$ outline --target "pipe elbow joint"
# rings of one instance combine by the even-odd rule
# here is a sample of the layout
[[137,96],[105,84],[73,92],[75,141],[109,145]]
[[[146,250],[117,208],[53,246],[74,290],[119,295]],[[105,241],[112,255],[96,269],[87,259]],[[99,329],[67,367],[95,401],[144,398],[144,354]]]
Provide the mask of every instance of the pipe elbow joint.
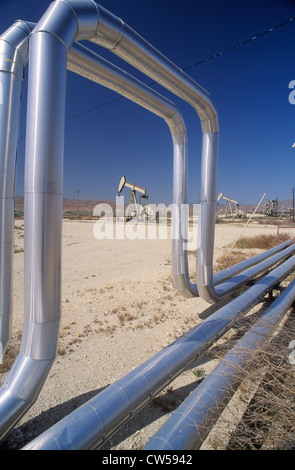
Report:
[[178,293],[180,293],[183,297],[188,298],[192,298],[198,296],[197,290],[197,288],[195,293],[194,294],[193,289],[189,288],[188,284],[187,277],[184,273],[173,273],[172,276],[173,280],[173,284]]
[[22,80],[24,76],[24,69],[28,54],[28,38],[34,26],[34,23],[29,23],[19,20],[17,20],[7,31],[0,36],[0,48],[1,52],[0,57],[0,71],[7,72],[16,75]]
[[213,305],[219,302],[221,300],[220,299],[216,294],[214,288],[214,286],[207,286],[209,285],[202,286],[198,285],[198,290],[200,297],[206,301],[207,302]]
[[63,0],[55,0],[49,7],[38,23],[33,32],[35,34],[39,32],[46,32],[55,36],[69,49],[75,40],[89,39],[96,33],[98,26],[98,11],[96,3],[91,0],[71,0],[67,1]]

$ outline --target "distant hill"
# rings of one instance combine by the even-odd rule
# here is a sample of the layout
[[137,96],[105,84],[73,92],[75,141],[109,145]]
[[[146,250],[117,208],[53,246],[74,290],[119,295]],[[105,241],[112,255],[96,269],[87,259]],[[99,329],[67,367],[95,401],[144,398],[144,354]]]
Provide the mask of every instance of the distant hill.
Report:
[[[81,199],[79,202],[79,208],[80,212],[93,212],[94,207],[99,204],[107,204],[114,209],[116,205],[116,203],[112,201],[104,200],[93,200]],[[77,212],[77,199],[65,198],[63,201],[63,212]],[[289,212],[292,207],[292,200],[283,200],[278,202],[278,212]],[[15,209],[23,212],[24,208],[24,197],[15,196]],[[257,205],[249,204],[241,204],[239,207],[241,211],[248,213],[252,213],[255,209]],[[221,210],[225,210],[226,204],[220,203],[219,201],[217,208],[217,212]],[[259,213],[263,211],[264,205],[267,201],[266,198],[260,206],[257,212]]]
[[[90,212],[92,213],[96,205],[101,204],[107,204],[113,208],[114,209],[117,203],[106,200],[83,200],[83,199],[79,201],[79,211],[82,212]],[[77,200],[75,199],[71,199],[67,198],[63,200],[63,211],[66,212],[76,212],[77,210]]]
[[[289,212],[292,207],[293,202],[291,201],[293,200],[281,200],[283,201],[278,201],[278,212]],[[240,204],[239,207],[240,210],[247,213],[251,213],[255,210],[256,206],[257,205],[251,204]],[[264,207],[265,203],[269,200],[265,199],[264,199],[256,212],[261,213],[264,209]],[[217,211],[220,210],[225,210],[226,204],[222,203],[218,203]],[[232,207],[234,211],[234,204],[232,204]],[[259,200],[257,203],[258,204]]]
[[[115,208],[115,202],[104,200],[83,200],[83,199],[79,201],[79,212],[92,212],[96,205],[101,204],[107,204],[114,208]],[[63,212],[77,212],[77,200],[75,199],[65,198],[63,201]],[[15,209],[22,212],[24,211],[24,197],[15,196]]]

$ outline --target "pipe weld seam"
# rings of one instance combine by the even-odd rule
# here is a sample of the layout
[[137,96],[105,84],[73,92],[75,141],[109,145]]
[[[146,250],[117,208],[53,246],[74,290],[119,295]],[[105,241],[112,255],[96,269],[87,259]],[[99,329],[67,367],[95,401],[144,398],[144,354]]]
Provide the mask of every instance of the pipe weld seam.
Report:
[[31,33],[31,36],[35,35],[39,33],[46,33],[51,35],[58,39],[64,46],[68,52],[69,48],[70,49],[60,37],[56,34],[55,33],[48,30],[42,29],[38,30]]

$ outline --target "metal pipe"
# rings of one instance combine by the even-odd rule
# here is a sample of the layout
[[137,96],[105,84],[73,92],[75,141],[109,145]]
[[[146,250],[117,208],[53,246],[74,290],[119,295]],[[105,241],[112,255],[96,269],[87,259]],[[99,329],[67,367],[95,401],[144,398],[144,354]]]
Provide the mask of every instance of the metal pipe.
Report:
[[[196,286],[190,283],[187,264],[184,249],[181,243],[174,243],[172,249],[172,256],[177,266],[181,266],[182,271],[179,276],[181,280],[179,291],[188,297],[199,295],[211,303],[216,303],[228,294],[217,292],[214,287],[213,268],[214,236],[217,190],[218,133],[218,121],[217,114],[209,94],[187,75],[120,19],[99,5],[97,5],[99,16],[98,28],[94,36],[88,38],[93,42],[108,49],[156,81],[170,91],[191,104],[196,111],[200,119],[203,133],[200,200],[200,209],[198,227],[198,245],[197,249]],[[186,189],[186,179],[176,177],[174,186],[176,199],[185,199]],[[187,224],[186,217],[183,225],[183,217],[178,217],[177,222],[183,229]],[[175,287],[179,287],[175,273]]]
[[[188,271],[187,253],[184,248],[185,238],[185,231],[187,227],[186,219],[183,223],[183,208],[187,202],[186,197],[186,141],[185,128],[181,117],[177,117],[177,112],[174,108],[159,112],[158,108],[161,107],[158,103],[160,95],[155,94],[157,99],[152,103],[144,106],[158,114],[166,120],[171,130],[174,146],[174,169],[173,206],[174,210],[173,225],[173,250],[172,271],[174,284],[178,291],[187,297],[191,296],[198,295],[197,285],[191,283],[189,278]],[[125,91],[125,96],[130,98],[130,93],[126,87],[127,74],[121,70],[118,75],[119,69],[106,62],[106,65],[101,73],[96,70],[97,75],[96,80],[106,86],[119,92]],[[78,55],[81,61],[82,49],[84,56],[84,66],[79,68],[77,58],[74,60],[74,48],[69,55],[69,68],[77,69],[76,71],[89,78],[95,74],[92,70],[95,54],[78,44],[74,47],[80,48]],[[272,253],[280,249],[279,247],[252,258],[214,276],[214,284],[218,284],[227,278],[239,272],[249,266],[257,263],[265,257],[269,257]],[[11,313],[8,307],[3,315],[2,328],[4,338],[2,342],[4,351],[7,342],[8,330],[11,324]],[[4,183],[3,187],[14,188],[14,172],[10,172],[11,177],[9,183]],[[133,91],[132,100],[141,104],[142,97],[136,97],[137,92]],[[3,303],[9,303],[11,295],[2,295]],[[6,230],[11,226],[12,219],[8,222],[2,223]],[[5,272],[10,273],[8,268],[12,264],[7,262]],[[3,258],[9,256],[9,250],[6,249]],[[113,67],[108,77],[107,74],[107,69]],[[9,293],[8,284],[5,288],[6,294]],[[3,278],[8,281],[11,276],[8,275]],[[110,79],[110,74],[117,74],[111,80]],[[53,4],[50,9],[54,10],[57,6]],[[35,25],[30,23],[31,31]],[[14,114],[10,112],[10,116],[14,119]],[[21,42],[22,49],[26,46]],[[86,69],[85,61],[89,62]],[[7,32],[5,35],[5,41],[7,41]],[[100,58],[100,64],[104,60]],[[7,142],[4,138],[1,142]],[[180,186],[183,190],[179,191]],[[15,103],[19,103],[18,99]]]
[[240,287],[255,277],[265,272],[271,268],[276,264],[281,262],[289,256],[294,250],[294,243],[283,250],[255,265],[243,271],[237,275],[232,277],[220,285],[216,286],[215,290],[220,297],[222,297],[237,290]]
[[217,366],[199,386],[184,401],[160,429],[149,441],[143,450],[195,450],[199,449],[210,431],[227,405],[244,378],[257,350],[261,349],[266,342],[271,338],[278,325],[295,300],[295,281],[293,281],[273,303],[264,314],[250,329],[244,336],[220,362]]
[[25,278],[24,327],[20,351],[0,391],[0,440],[4,439],[16,423],[35,401],[46,379],[56,354],[58,332],[60,316],[62,202],[63,156],[67,51],[75,38],[82,39],[97,28],[97,8],[91,0],[74,0],[71,6],[63,2],[56,2],[50,6],[30,36],[29,70],[25,170],[24,272]]
[[0,361],[1,363],[11,335],[12,296],[13,274],[13,250],[14,228],[14,205],[15,173],[17,153],[18,129],[20,114],[21,91],[28,50],[28,38],[33,26],[30,22],[17,21],[5,32],[0,37]]
[[[71,50],[68,55],[68,69],[115,90],[165,119],[170,128],[174,144],[174,165],[178,173],[185,174],[186,136],[186,130],[181,116],[174,104],[164,98],[160,95],[126,73],[98,56],[83,46],[76,44]],[[38,344],[44,343],[44,339],[42,339],[42,330],[38,330],[34,322],[28,331],[24,328],[23,339],[25,343],[28,336],[30,342]],[[52,324],[52,330],[47,339],[52,348],[51,354],[54,358],[54,350],[57,339],[58,321],[58,317]],[[38,390],[33,398],[35,400],[41,388],[50,367],[51,361],[43,363],[48,367],[40,374],[38,381],[33,380],[35,389],[38,385]],[[17,378],[18,365],[14,374]],[[30,376],[30,369],[26,373],[28,374],[27,381]],[[59,193],[53,197],[60,198]],[[53,310],[57,311],[58,306],[56,305]],[[57,171],[61,175],[61,167]],[[39,286],[37,293],[42,289]],[[41,384],[39,382],[41,376],[42,378]],[[14,388],[18,387],[14,382]]]
[[46,431],[24,447],[24,450],[66,450],[93,449],[97,448],[117,430],[124,424],[187,367],[200,356],[216,341],[221,337],[279,282],[295,269],[295,256],[293,256],[272,271],[241,295],[217,311],[201,323],[147,361],[107,388]]
[[[89,39],[93,42],[107,48],[156,81],[166,88],[192,105],[200,118],[203,133],[202,168],[206,164],[209,172],[202,171],[202,177],[201,186],[198,245],[197,256],[198,261],[197,278],[197,283],[203,287],[203,277],[209,285],[213,284],[213,254],[215,217],[216,207],[218,127],[218,121],[217,114],[209,94],[179,68],[165,57],[120,19],[97,4],[99,15],[99,22],[96,34]],[[181,266],[180,279],[180,284],[177,278],[178,273],[174,273],[176,287],[187,297],[199,295],[198,289],[189,282],[188,268],[185,257],[183,246],[179,243],[174,243],[172,249],[172,256],[175,261],[176,266]],[[186,192],[186,183],[185,178],[177,178],[174,184],[176,199],[184,199]],[[183,217],[179,217],[177,221],[179,225],[183,224]],[[187,219],[182,227],[187,226]],[[202,256],[198,255],[201,249]]]
[[[170,128],[174,144],[174,152],[184,163],[186,144],[186,130],[181,116],[174,104],[129,75],[93,53],[83,46],[76,43],[69,54],[68,68],[73,71],[119,92],[128,98],[164,118]],[[52,362],[51,358],[55,355],[59,317],[54,318],[54,312],[58,312],[58,304],[48,304],[51,309],[53,318],[48,316],[50,329],[40,328],[47,318],[48,313],[43,313],[44,320],[39,321],[37,326],[33,319],[28,318],[25,322],[22,345],[28,343],[35,344],[33,351],[29,351],[29,354],[41,354],[47,357],[48,352],[42,344],[46,344],[51,348],[48,361],[41,362],[47,367],[39,373],[37,379],[29,376],[33,370],[28,367],[26,371],[26,380],[32,382],[31,400],[35,400],[42,386]],[[40,293],[42,286],[54,288],[59,283],[59,279],[51,281],[43,279],[49,270],[39,273],[40,267],[33,265],[33,272],[38,269],[38,278],[41,282],[36,291],[36,296]],[[56,167],[55,174],[52,179],[57,187],[61,188],[62,174],[62,160],[59,154],[56,159],[55,165],[51,163],[51,172]],[[17,378],[13,383],[15,389],[20,389],[22,382],[19,378],[18,369],[23,365],[23,357],[19,356],[12,373]],[[47,220],[48,215],[42,217],[41,208],[35,206],[35,212],[29,209],[28,213],[33,217],[28,226],[31,227],[34,221],[41,219]],[[46,195],[47,200],[54,208],[55,200],[60,204],[61,192]],[[46,164],[42,163],[39,168],[40,186],[44,184],[45,177],[43,176],[47,170]],[[25,191],[26,199],[26,204],[30,204],[33,191]],[[32,305],[36,305],[36,315],[43,306],[32,301]],[[49,214],[49,225],[53,224],[54,213]],[[54,246],[50,254],[50,258],[54,259],[53,255],[58,248]],[[38,103],[41,109],[44,105],[38,97]],[[28,169],[33,173],[36,167]],[[45,259],[44,266],[49,265]],[[58,238],[54,233],[53,240]],[[48,148],[48,153],[52,152],[52,149]],[[32,108],[37,104],[33,101]],[[56,232],[61,232],[58,226]],[[35,367],[39,364],[36,359]],[[56,99],[60,103],[60,96]],[[60,175],[57,181],[56,174]],[[45,68],[44,73],[49,73]],[[33,239],[30,235],[29,242]],[[41,246],[40,242],[35,246]],[[54,267],[53,273],[57,271]],[[44,232],[48,229],[44,227]],[[37,261],[39,257],[35,255]]]
[[[187,297],[199,296],[199,283],[201,287],[200,295],[210,302],[215,303],[225,296],[226,292],[221,295],[214,290],[213,265],[214,233],[216,207],[217,167],[217,152],[218,124],[217,115],[208,93],[121,20],[98,4],[99,22],[97,32],[90,40],[110,50],[162,85],[169,90],[191,104],[200,116],[203,133],[202,160],[201,197],[201,207],[199,221],[199,228],[197,258],[197,285],[191,283],[188,270],[187,253],[184,247],[186,241],[185,236],[188,224],[185,210],[187,203],[186,165],[179,159],[180,164],[175,160],[173,179],[173,200],[175,204],[173,218],[173,233],[178,235],[173,237],[172,248],[172,272],[174,284],[177,290]],[[259,261],[250,260],[243,265],[249,267]],[[223,280],[223,274],[218,274],[217,279]],[[237,265],[235,273],[240,272],[241,267]]]
[[[43,42],[40,34],[32,34],[30,44],[29,79],[25,170],[24,249],[25,304],[24,325],[20,352],[0,391],[0,409],[1,439],[3,439],[20,418],[34,402],[46,378],[55,357],[60,313],[60,271],[62,203],[62,150],[64,122],[63,108],[65,104],[66,58],[66,48],[56,36],[47,35],[47,41]],[[36,53],[40,58],[40,68],[35,59]],[[48,57],[55,57],[54,68]],[[42,81],[44,93],[38,93]],[[52,96],[53,83],[56,93]],[[37,136],[35,140],[35,129]],[[51,137],[47,134],[51,132]]]
[[[188,274],[188,267],[187,252],[184,248],[186,240],[186,233],[187,224],[181,220],[183,211],[187,203],[186,194],[186,153],[187,139],[185,125],[181,114],[175,105],[118,67],[109,62],[79,43],[74,43],[68,54],[68,69],[117,92],[134,102],[163,118],[169,126],[173,142],[173,171],[174,175],[173,200],[173,238],[172,242],[176,249],[172,251],[178,255],[173,257],[172,266],[173,280],[177,290],[187,296],[197,295],[197,286],[191,283]],[[252,258],[244,261],[215,275],[214,282],[218,284],[265,259],[282,250],[291,244],[291,240]],[[184,189],[180,194],[177,189],[181,184]],[[256,270],[251,270],[252,276],[256,275]],[[252,277],[248,276],[244,281],[245,283]],[[242,283],[243,278],[239,277],[238,282]],[[233,290],[233,282],[229,291]],[[267,267],[272,266],[268,262]]]
[[[25,318],[24,329],[20,352],[0,392],[0,421],[2,425],[0,438],[3,438],[37,397],[47,376],[55,357],[60,314],[61,256],[62,186],[63,146],[65,109],[66,67],[67,52],[74,40],[92,38],[98,31],[98,6],[91,0],[71,0],[67,2],[57,0],[48,8],[31,35],[30,55],[25,178]],[[147,64],[147,59],[154,55],[153,66],[159,66],[156,74],[158,78],[165,72],[167,77],[160,80],[171,87],[176,86],[183,89],[182,94],[193,93],[196,100],[195,106],[201,119],[204,136],[206,155],[211,157],[207,160],[216,162],[217,119],[208,94],[156,51],[150,49],[146,42],[140,39],[133,52],[142,52],[142,63]],[[124,26],[128,45],[133,36],[132,31]],[[120,41],[120,45],[127,43],[122,35]],[[179,189],[182,191],[185,184],[183,178]],[[100,19],[106,20],[105,14],[100,12]],[[107,27],[105,21],[100,22],[100,26]],[[217,168],[213,164],[213,173]],[[185,196],[180,195],[180,201]]]
[[[172,242],[173,246],[177,245],[177,249],[171,251],[178,254],[172,258],[172,271],[174,284],[178,291],[186,295],[188,291],[197,292],[197,287],[191,283],[188,274],[187,250],[183,249],[186,241],[186,237],[184,225],[181,219],[183,210],[187,204],[186,193],[186,176],[187,142],[186,127],[180,112],[173,103],[145,85],[141,82],[80,44],[76,43],[69,52],[68,57],[68,69],[76,73],[96,82],[121,94],[127,98],[164,119],[168,125],[171,133],[173,144],[173,172],[174,176],[173,195],[173,217]],[[181,183],[185,190],[179,193],[178,187]]]
[[[178,112],[173,104],[131,77],[127,78],[127,74],[115,67],[105,61],[103,66],[96,62],[96,70],[93,58],[95,55],[81,45],[76,45],[76,51],[75,49],[70,53],[69,68],[78,70],[79,65],[79,61],[84,63],[84,69],[80,65],[80,72],[89,78],[95,77],[96,81],[123,93],[123,95],[128,97],[163,117],[169,125],[172,135],[174,146],[174,154],[177,155],[181,162],[185,162],[186,134],[186,130],[181,116]],[[19,408],[25,411],[35,400],[49,371],[53,359],[55,354],[59,317],[54,317],[54,312],[58,312],[58,304],[52,304],[45,298],[45,302],[51,310],[52,319],[49,314],[49,323],[45,322],[46,316],[45,311],[41,316],[41,321],[34,322],[34,315],[40,314],[38,310],[43,307],[33,299],[32,305],[36,306],[36,312],[32,313],[25,321],[25,325],[22,342],[21,352],[8,377],[2,390],[2,408],[5,412],[5,402],[7,403],[11,395],[7,392],[7,388],[11,387],[11,393],[19,391],[25,378],[19,375],[19,369],[23,367],[23,363],[25,360],[22,350],[29,350],[28,354],[50,356],[46,362],[43,358],[43,362],[33,361],[30,367],[25,368],[26,381],[30,380],[33,367],[41,369],[31,382],[30,392],[27,396],[24,392],[23,401],[10,408],[10,412],[13,407],[18,410],[17,415],[19,420]],[[39,199],[41,208],[37,207],[35,203],[30,201],[36,199],[33,195],[34,191],[30,188],[30,184],[33,186],[31,175],[35,175],[36,194],[41,193],[41,189],[46,182],[46,177],[44,176],[48,170],[45,157],[45,163],[41,162],[38,169],[39,175],[32,166],[26,165],[26,173],[29,183],[29,190],[25,190],[25,202],[29,207],[27,213],[32,215],[32,219],[28,219],[26,226],[32,229],[33,233],[41,234],[47,231],[45,227],[35,232],[33,226],[39,219],[47,221],[48,215],[42,217],[43,206],[52,206],[52,214],[49,210],[49,225],[53,225],[54,211],[59,203],[60,206],[61,192],[51,188],[46,196],[46,189],[42,194],[46,202]],[[37,297],[42,290],[42,287],[48,284],[42,280],[46,276],[50,277],[49,270],[44,267],[49,266],[49,261],[44,262],[44,266],[38,266],[39,255],[31,256],[31,249],[29,260],[34,258],[38,265],[28,266],[33,272],[37,271],[39,280],[41,285],[37,286],[36,293]],[[51,162],[51,171],[53,171],[52,181],[48,182],[52,186],[53,181],[56,188],[60,188],[62,177],[61,158],[58,154],[55,162]],[[62,90],[55,103],[51,100],[47,102],[47,94],[40,95],[44,99],[44,104],[40,97],[36,98],[31,105],[32,109],[38,104],[40,109],[50,106],[56,106],[56,102],[61,103],[64,93]],[[57,240],[57,244],[51,246],[50,259],[54,260],[53,252],[59,260],[59,254],[57,250],[58,238],[61,229],[58,226],[53,235],[53,240]],[[58,271],[57,268],[51,269],[51,278],[48,285],[54,287],[59,284],[59,280],[55,280],[55,276]],[[4,419],[4,437],[15,421],[11,417],[11,413],[6,413],[8,423],[6,427]],[[48,50],[51,52],[57,45],[52,44],[55,40],[51,36],[51,42],[48,42]],[[85,64],[88,59],[88,67],[91,54],[92,58],[91,67],[85,68]],[[46,131],[39,145],[43,146],[46,139]],[[62,126],[59,126],[60,135],[59,139],[61,142]],[[54,149],[47,147],[49,153],[53,153]],[[35,245],[38,247],[42,246],[43,240]],[[47,76],[48,70],[43,68],[43,73]],[[26,281],[32,283],[32,279],[25,277]],[[29,244],[34,236],[29,235]],[[47,341],[44,341],[43,334],[47,335]],[[32,205],[35,205],[35,212],[32,211]],[[41,347],[40,344],[47,344],[47,350],[45,346]],[[41,323],[48,323],[47,328]],[[28,117],[31,111],[28,107]],[[29,135],[28,142],[32,141]],[[27,253],[27,249],[25,249],[25,256]],[[91,73],[90,68],[94,68]],[[38,80],[43,80],[38,76]],[[64,62],[60,59],[59,63]],[[30,73],[34,76],[31,70],[31,66]],[[60,47],[61,52],[64,49]],[[34,130],[34,123],[32,127]],[[58,297],[56,299],[58,303]]]

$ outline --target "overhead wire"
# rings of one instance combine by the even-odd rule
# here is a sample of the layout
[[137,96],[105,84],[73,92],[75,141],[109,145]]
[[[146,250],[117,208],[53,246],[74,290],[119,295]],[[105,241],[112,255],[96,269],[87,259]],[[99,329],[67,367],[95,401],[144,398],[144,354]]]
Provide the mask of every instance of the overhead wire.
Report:
[[[190,65],[181,70],[185,72],[202,64],[228,53],[269,33],[276,30],[281,27],[294,21],[295,17],[293,17],[287,20],[256,35],[231,47],[219,52],[200,61]],[[66,118],[66,121],[70,121],[94,111],[102,108],[119,101],[126,98],[120,95],[114,98],[92,107],[78,113],[72,115]],[[152,86],[157,82],[153,81],[148,84],[148,86]],[[19,136],[19,140],[25,136],[23,135]]]
[[258,34],[244,41],[224,50],[213,55],[196,63],[186,67],[183,71],[186,71],[197,66],[207,62],[225,54],[234,50],[238,48],[271,32],[295,20],[295,17],[293,17],[288,20]]
[[[249,43],[290,23],[294,21],[295,17],[289,19],[258,34],[248,39],[206,58],[200,61],[190,65],[182,69],[185,72],[194,68],[204,63],[206,63],[223,55],[233,51],[236,49]],[[120,94],[119,96],[100,104],[87,109],[78,113],[72,115],[66,118],[66,121],[70,121],[87,114],[93,111],[97,110],[124,99]],[[263,199],[279,173],[285,164],[294,148],[294,144],[290,152],[275,176],[269,187],[258,204],[254,212],[256,212]],[[157,82],[153,81],[148,84],[148,86],[152,86]],[[20,139],[25,136],[20,136],[19,141]]]
[[[295,17],[289,19],[260,33],[250,38],[215,54],[204,59],[200,61],[190,65],[182,69],[183,72],[190,70],[204,63],[206,63],[221,56],[249,43],[290,23],[294,21]],[[102,108],[106,106],[115,103],[125,98],[122,95],[107,101],[99,105],[95,106],[76,114],[65,119],[69,121],[82,116],[91,112]],[[153,81],[148,84],[148,86],[152,86],[157,82]]]

